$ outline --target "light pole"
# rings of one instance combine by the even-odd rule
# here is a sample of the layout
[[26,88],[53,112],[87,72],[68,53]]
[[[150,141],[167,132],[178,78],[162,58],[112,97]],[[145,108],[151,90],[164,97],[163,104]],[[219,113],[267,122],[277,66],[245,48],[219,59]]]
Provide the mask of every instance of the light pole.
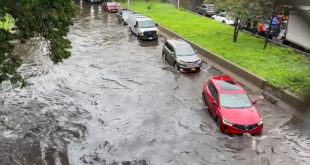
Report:
[[130,4],[130,0],[128,0],[128,4],[126,5],[128,5],[127,7],[129,10],[130,5],[129,4]]

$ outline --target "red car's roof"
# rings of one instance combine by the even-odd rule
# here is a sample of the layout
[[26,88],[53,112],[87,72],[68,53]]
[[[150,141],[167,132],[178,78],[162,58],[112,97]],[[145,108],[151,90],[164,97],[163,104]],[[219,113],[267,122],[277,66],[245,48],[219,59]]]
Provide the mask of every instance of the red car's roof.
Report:
[[219,93],[246,93],[244,89],[234,80],[228,76],[224,75],[220,75],[222,76],[214,76],[210,78],[216,88]]

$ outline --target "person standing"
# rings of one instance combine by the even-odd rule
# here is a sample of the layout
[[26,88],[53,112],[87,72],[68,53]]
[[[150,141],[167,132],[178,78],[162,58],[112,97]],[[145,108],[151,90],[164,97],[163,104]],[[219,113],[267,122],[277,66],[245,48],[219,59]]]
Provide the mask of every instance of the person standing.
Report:
[[258,26],[257,31],[258,31],[258,35],[262,36],[266,35],[265,34],[264,28],[265,30],[264,24],[260,22],[259,24],[258,22]]

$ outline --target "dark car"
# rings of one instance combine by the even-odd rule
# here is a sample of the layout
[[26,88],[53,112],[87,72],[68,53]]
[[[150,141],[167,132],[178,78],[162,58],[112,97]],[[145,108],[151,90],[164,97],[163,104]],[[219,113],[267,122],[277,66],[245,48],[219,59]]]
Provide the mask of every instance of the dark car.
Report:
[[186,42],[182,40],[176,39],[170,39],[168,40],[167,40],[163,47],[162,55],[165,60],[167,60],[168,63],[172,65],[178,70],[182,72],[193,72],[200,71],[200,70],[202,66],[202,62],[201,60],[191,46],[191,45]]
[[127,25],[128,24],[128,20],[129,16],[132,12],[130,10],[126,9],[122,9],[118,11],[117,16],[119,22],[125,24],[123,25]]
[[212,116],[215,120],[221,132],[229,134],[241,134],[248,133],[254,135],[260,135],[263,130],[263,122],[262,118],[258,112],[255,107],[256,101],[251,101],[245,90],[238,83],[228,76],[215,76],[210,78],[204,85],[202,95],[202,99],[204,103],[208,108]]
[[210,17],[216,14],[216,8],[214,4],[202,4],[202,5],[196,8],[196,11],[197,13],[205,16]]
[[103,4],[103,8],[106,12],[113,13],[118,12],[119,8],[119,5],[117,3],[113,2],[104,2]]

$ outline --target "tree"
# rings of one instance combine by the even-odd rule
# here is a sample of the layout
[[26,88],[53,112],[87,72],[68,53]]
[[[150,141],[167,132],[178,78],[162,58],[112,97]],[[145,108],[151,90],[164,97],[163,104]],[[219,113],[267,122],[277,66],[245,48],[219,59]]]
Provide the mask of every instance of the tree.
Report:
[[13,40],[17,40],[23,43],[27,40],[33,37],[38,36],[42,37],[47,40],[49,44],[50,56],[51,60],[56,64],[70,57],[70,41],[65,37],[69,31],[69,26],[72,25],[72,18],[75,14],[75,7],[72,0],[0,0],[0,22],[4,20],[7,15],[11,15],[14,21],[19,33],[13,34],[4,29],[0,29],[0,84],[5,81],[11,81],[12,83],[23,82],[22,77],[15,71],[21,66],[22,62],[21,58],[17,55],[13,54],[14,45],[10,43]]
[[254,18],[254,16],[262,14],[263,8],[261,5],[260,0],[215,0],[214,2],[218,7],[223,9],[228,12],[230,16],[234,19],[234,27],[233,42],[237,42],[239,32],[242,26],[246,26],[247,23],[252,21]]

